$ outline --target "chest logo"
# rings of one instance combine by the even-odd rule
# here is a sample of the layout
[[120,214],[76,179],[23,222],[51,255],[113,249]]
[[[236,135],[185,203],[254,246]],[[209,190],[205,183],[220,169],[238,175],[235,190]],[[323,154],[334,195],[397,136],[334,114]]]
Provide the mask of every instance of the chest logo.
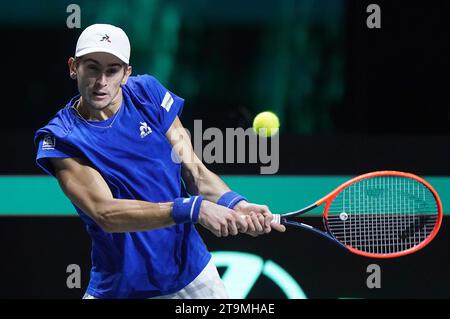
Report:
[[152,132],[152,130],[148,125],[146,122],[140,122],[141,126],[140,127],[140,137],[143,138],[148,135]]

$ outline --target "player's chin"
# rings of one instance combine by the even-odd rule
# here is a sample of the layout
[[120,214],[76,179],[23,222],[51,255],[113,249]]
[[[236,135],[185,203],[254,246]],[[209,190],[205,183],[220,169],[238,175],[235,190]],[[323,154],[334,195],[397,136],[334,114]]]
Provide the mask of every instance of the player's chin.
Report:
[[89,104],[94,108],[99,111],[104,109],[105,108],[110,105],[111,101],[109,99],[107,100],[103,100],[91,99],[90,103]]

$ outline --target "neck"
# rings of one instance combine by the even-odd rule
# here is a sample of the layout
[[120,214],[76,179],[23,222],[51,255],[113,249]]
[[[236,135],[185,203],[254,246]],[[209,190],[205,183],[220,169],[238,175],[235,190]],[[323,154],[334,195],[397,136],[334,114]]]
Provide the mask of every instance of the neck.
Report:
[[80,96],[79,103],[75,107],[81,116],[87,120],[96,121],[100,121],[105,120],[113,116],[117,112],[120,107],[122,103],[123,98],[122,93],[122,89],[120,88],[116,96],[110,104],[104,108],[100,110],[96,109],[90,105]]

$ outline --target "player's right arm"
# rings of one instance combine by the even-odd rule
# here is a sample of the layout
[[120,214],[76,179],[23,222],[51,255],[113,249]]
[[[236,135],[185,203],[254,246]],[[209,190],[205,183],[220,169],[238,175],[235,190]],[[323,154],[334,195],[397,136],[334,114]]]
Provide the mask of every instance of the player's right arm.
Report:
[[[55,175],[64,193],[73,203],[87,214],[106,232],[136,232],[166,227],[176,224],[171,217],[173,202],[155,203],[137,200],[115,199],[101,174],[84,159],[78,158],[49,158],[55,170]],[[228,216],[232,210],[226,208],[204,200],[200,210],[209,215],[212,210],[217,218],[206,225],[202,225],[218,236],[226,236],[230,233],[237,234],[237,230],[229,229],[227,219],[220,216]]]

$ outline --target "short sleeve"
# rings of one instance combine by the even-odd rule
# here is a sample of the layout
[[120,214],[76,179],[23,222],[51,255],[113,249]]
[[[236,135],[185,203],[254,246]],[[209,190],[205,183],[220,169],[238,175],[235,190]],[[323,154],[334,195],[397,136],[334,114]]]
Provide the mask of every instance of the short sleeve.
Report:
[[176,117],[181,115],[184,104],[184,99],[176,95],[168,90],[155,78],[151,76],[147,75],[143,75],[138,77],[143,79],[146,92],[150,97],[158,109],[157,112],[159,113],[161,128],[163,133],[165,134],[172,124]]
[[57,139],[54,135],[50,134],[46,134],[41,136],[36,140],[38,149],[37,150],[37,154],[36,161],[37,165],[49,175],[55,176],[53,166],[49,160],[49,158],[65,158],[80,157],[82,156],[79,151]]

